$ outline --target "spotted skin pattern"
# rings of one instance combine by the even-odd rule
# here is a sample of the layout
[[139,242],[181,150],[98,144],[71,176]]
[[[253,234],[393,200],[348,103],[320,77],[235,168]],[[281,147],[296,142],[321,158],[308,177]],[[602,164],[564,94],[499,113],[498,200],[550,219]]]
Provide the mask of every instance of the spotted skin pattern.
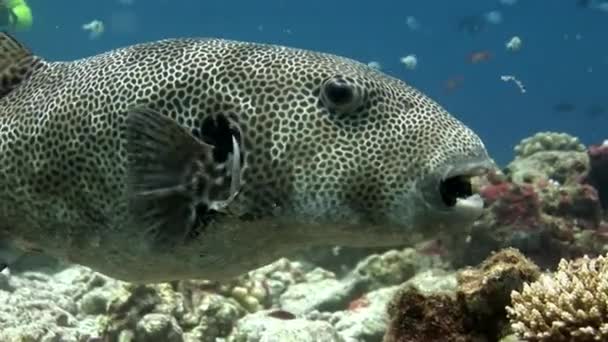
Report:
[[[417,185],[443,171],[447,164],[488,158],[480,138],[433,101],[401,81],[352,60],[332,55],[277,46],[213,39],[174,39],[136,45],[71,62],[49,62],[34,56],[19,59],[31,68],[0,98],[0,167],[4,175],[0,181],[0,237],[11,239],[23,246],[90,266],[109,275],[132,281],[152,281],[199,277],[222,278],[236,275],[295,249],[314,244],[387,245],[403,242],[411,230],[437,223],[419,212]],[[204,139],[205,120],[227,119],[236,125],[243,157],[242,187],[231,208],[232,214],[215,215],[195,229],[182,244],[166,249],[152,247],[153,234],[133,223],[129,206],[128,167],[126,119],[132,108],[148,108],[168,117],[199,139]],[[10,51],[16,43],[3,36],[0,45]],[[7,59],[8,52],[0,50],[0,59]]]

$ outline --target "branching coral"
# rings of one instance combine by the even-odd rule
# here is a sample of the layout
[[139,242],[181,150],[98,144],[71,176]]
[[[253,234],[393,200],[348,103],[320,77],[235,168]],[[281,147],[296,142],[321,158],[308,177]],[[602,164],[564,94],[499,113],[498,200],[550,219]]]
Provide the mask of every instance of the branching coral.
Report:
[[608,257],[599,257],[595,259],[591,259],[586,256],[578,260],[568,261],[562,259],[555,274],[551,275],[544,275],[538,280],[531,284],[525,284],[521,292],[513,291],[511,295],[512,305],[507,310],[514,332],[527,341],[608,341]]

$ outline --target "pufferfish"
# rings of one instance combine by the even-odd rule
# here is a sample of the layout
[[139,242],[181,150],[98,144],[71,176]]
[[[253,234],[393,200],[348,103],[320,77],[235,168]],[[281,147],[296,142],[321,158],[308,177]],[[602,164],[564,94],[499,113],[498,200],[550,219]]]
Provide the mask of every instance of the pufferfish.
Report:
[[36,251],[88,267],[112,277],[133,282],[154,282],[193,278],[224,280],[273,261],[277,258],[313,245],[392,246],[439,234],[462,234],[483,211],[483,201],[472,189],[470,178],[495,167],[479,137],[434,101],[402,81],[353,60],[329,54],[274,45],[205,38],[168,39],[129,46],[75,61],[46,61],[9,35],[1,34],[0,41],[0,238],[26,250]]

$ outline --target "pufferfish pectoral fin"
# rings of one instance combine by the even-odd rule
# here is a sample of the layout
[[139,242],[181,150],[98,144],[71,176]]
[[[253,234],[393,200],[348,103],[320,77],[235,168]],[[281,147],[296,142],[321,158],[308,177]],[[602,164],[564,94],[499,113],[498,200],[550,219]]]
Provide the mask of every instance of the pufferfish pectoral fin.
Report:
[[[128,189],[130,200],[130,209],[136,220],[151,233],[156,241],[164,245],[177,243],[185,241],[192,229],[200,225],[200,218],[196,216],[203,211],[218,209],[214,197],[214,187],[221,183],[222,175],[226,174],[234,176],[234,165],[226,165],[215,160],[213,154],[214,146],[199,140],[186,129],[170,118],[150,109],[138,109],[130,112],[127,118],[127,158]],[[232,183],[226,179],[227,187]],[[240,160],[233,157],[228,161]]]
[[33,55],[31,51],[20,43],[10,35],[4,32],[0,32],[0,98],[7,94],[25,80],[42,60],[42,59]]

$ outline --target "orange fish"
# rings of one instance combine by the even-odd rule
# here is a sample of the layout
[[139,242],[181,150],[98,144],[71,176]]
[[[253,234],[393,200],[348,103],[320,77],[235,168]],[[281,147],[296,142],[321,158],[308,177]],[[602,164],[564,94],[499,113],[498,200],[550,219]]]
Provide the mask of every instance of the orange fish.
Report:
[[468,57],[468,61],[473,64],[475,64],[488,61],[492,58],[492,54],[490,51],[484,50],[482,51],[478,51],[471,53]]
[[450,78],[444,81],[443,84],[444,91],[449,94],[453,93],[455,91],[460,87],[461,87],[464,81],[464,77],[460,75],[458,75]]

